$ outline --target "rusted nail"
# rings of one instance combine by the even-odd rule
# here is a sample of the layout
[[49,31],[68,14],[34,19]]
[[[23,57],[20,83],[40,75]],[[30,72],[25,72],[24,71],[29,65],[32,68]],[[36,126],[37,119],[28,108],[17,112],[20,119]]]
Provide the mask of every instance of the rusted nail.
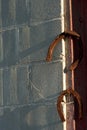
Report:
[[79,19],[80,24],[81,23],[83,23],[83,18],[81,16]]

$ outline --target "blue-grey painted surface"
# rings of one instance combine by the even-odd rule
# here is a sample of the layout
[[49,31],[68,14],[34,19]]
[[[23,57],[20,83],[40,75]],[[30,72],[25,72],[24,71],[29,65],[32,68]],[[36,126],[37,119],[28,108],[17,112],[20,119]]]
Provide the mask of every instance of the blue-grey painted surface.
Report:
[[61,44],[59,44],[55,51],[52,62],[48,63],[45,60],[48,48],[53,39],[61,32],[61,11],[60,0],[0,0],[0,130],[58,130],[62,130],[62,123],[58,115],[56,107],[57,98],[63,86],[62,81],[62,63],[61,56],[62,50]]

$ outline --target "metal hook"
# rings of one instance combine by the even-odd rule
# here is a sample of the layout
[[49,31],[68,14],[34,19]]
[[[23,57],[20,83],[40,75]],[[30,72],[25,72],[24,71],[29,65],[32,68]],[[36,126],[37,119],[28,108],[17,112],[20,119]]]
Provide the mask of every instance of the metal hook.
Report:
[[71,88],[68,89],[63,91],[62,91],[61,95],[58,97],[57,104],[57,110],[62,121],[65,121],[65,119],[63,115],[63,113],[61,109],[61,102],[63,101],[63,97],[68,94],[70,95],[70,94],[74,95],[72,96],[75,97],[78,103],[79,107],[79,117],[77,118],[81,119],[82,117],[82,104],[80,95],[74,90]]
[[82,41],[80,35],[74,31],[66,31],[62,33],[55,38],[55,39],[50,45],[48,49],[47,58],[46,56],[46,61],[51,61],[52,59],[52,57],[54,49],[56,46],[62,39],[69,38],[69,37],[73,39],[77,39],[79,44],[79,55],[77,60],[73,61],[73,62],[70,66],[68,70],[65,71],[67,72],[69,70],[73,70],[76,69],[80,62],[83,56],[83,54]]

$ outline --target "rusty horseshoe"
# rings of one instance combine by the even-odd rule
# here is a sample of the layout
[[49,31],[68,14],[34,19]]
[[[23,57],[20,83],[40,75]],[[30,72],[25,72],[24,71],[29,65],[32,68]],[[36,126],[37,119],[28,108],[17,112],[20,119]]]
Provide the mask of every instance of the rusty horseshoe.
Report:
[[78,60],[73,61],[73,62],[70,66],[68,70],[72,70],[76,69],[80,62],[83,56],[83,54],[82,41],[80,36],[77,32],[73,31],[66,31],[62,33],[55,38],[55,39],[50,45],[48,49],[47,58],[46,56],[46,61],[48,61],[48,62],[52,60],[52,57],[54,49],[59,42],[63,39],[68,38],[72,38],[74,40],[75,38],[78,42],[79,48],[79,55],[77,59]]
[[61,95],[58,97],[57,104],[57,110],[62,121],[62,122],[66,120],[65,119],[63,115],[63,113],[61,107],[61,102],[63,101],[63,97],[68,94],[70,95],[70,94],[74,96],[72,97],[75,97],[78,103],[79,109],[79,117],[77,118],[81,119],[82,117],[82,104],[80,95],[74,90],[72,88],[68,88],[67,90],[62,91]]

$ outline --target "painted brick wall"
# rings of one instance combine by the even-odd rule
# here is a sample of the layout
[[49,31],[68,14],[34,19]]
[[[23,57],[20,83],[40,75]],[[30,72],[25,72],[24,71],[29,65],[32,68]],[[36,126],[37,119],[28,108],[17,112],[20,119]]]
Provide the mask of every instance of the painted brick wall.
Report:
[[63,87],[62,82],[62,67],[61,52],[62,54],[61,43],[58,47],[55,51],[53,61],[49,63],[45,63],[45,59],[47,52],[48,47],[51,42],[61,31],[61,11],[60,0],[0,0],[0,130],[55,130],[62,129],[62,124],[58,116],[56,108],[56,101],[59,94]]

